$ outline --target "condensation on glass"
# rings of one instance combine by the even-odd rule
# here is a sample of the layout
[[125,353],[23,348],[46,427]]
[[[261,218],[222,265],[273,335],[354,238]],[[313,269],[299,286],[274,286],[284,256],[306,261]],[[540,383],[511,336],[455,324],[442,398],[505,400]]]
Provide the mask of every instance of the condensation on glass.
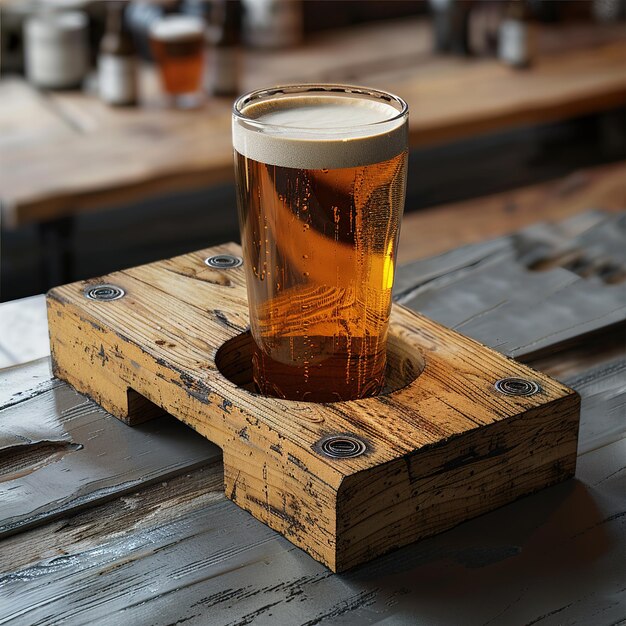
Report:
[[379,393],[383,386],[386,361],[386,345],[399,227],[405,198],[408,132],[408,111],[406,103],[398,97],[376,90],[334,85],[300,85],[257,91],[239,98],[234,106],[233,131],[239,214],[249,300],[251,331],[255,344],[253,367],[255,383],[262,394],[290,399],[323,402],[362,398]]

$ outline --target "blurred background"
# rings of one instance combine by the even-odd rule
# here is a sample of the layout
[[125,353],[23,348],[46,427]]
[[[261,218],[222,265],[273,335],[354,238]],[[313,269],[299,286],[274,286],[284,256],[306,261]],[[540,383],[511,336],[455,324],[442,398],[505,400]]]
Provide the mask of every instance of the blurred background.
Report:
[[[437,212],[441,207],[551,180],[565,181],[560,192],[573,196],[587,183],[572,173],[626,159],[626,4],[623,0],[557,1],[472,1],[194,0],[172,1],[0,0],[0,300],[5,301],[41,293],[56,284],[86,278],[239,238],[233,182],[230,113],[234,96],[250,89],[294,82],[335,82],[361,84],[392,91],[409,101],[411,150],[406,215],[422,211]],[[611,192],[624,207],[624,186],[616,182],[626,170],[611,170]],[[423,257],[431,251],[414,243],[414,249],[400,249],[400,261]],[[464,228],[462,211],[444,224],[452,231]],[[533,220],[541,219],[541,207],[534,207]]]

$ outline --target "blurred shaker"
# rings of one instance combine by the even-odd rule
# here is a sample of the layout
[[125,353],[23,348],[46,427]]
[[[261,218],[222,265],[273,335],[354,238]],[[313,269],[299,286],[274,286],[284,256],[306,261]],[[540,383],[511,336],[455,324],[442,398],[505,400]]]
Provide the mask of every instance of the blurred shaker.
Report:
[[100,97],[109,104],[119,106],[126,106],[136,104],[138,91],[138,70],[134,44],[131,36],[124,22],[124,2],[110,1],[107,5],[107,19],[105,33],[100,44],[100,52],[98,58],[98,82]]
[[505,16],[500,26],[498,45],[498,56],[505,64],[517,68],[524,68],[531,64],[532,52],[532,36],[529,10],[524,0],[510,0]]
[[303,9],[301,0],[244,0],[244,38],[247,44],[260,48],[287,48],[298,44],[302,41],[303,27]]
[[31,83],[39,87],[52,89],[75,88],[80,86],[88,70],[88,20],[84,13],[76,11],[44,11],[29,18],[24,24],[24,35],[26,76]]
[[218,96],[237,96],[240,90],[242,6],[240,0],[218,0],[216,4],[217,14],[215,21],[218,25],[215,31],[213,42],[214,47],[210,57],[208,83],[209,91]]
[[454,54],[465,55],[470,54],[469,41],[469,16],[474,4],[473,0],[429,0],[432,13],[435,42],[435,51],[440,52],[450,52]]

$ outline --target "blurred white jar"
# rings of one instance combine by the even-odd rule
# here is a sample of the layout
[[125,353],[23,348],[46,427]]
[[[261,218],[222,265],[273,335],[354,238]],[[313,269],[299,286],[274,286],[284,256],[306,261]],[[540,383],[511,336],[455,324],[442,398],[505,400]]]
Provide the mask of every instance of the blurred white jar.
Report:
[[294,46],[301,42],[303,31],[303,9],[301,0],[242,0],[244,10],[243,23],[244,39],[246,43],[254,47],[263,48],[282,48]]
[[87,35],[88,21],[84,13],[76,11],[66,11],[62,12],[42,12],[28,19],[24,27],[25,65],[27,80],[39,87],[53,89],[71,88],[80,86],[88,71],[88,39]]

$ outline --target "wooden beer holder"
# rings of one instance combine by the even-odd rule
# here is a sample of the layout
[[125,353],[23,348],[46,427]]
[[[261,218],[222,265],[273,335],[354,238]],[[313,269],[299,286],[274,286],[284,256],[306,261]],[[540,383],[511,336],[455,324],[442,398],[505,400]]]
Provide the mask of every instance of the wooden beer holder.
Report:
[[244,271],[233,258],[242,255],[237,244],[225,245],[55,288],[46,296],[54,373],[130,425],[151,418],[159,406],[222,448],[226,496],[334,571],[344,570],[398,547],[443,530],[537,490],[571,477],[575,471],[579,409],[579,395],[552,379],[398,305],[392,306],[386,394],[363,400],[321,404],[287,401],[251,393],[251,359]]

